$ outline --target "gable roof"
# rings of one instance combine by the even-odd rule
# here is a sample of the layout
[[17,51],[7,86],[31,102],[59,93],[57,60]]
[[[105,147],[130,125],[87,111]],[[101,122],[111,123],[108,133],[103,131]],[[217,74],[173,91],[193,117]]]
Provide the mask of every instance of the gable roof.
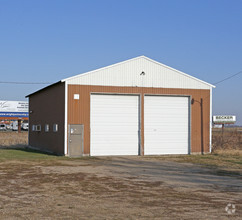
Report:
[[[136,86],[153,87],[186,88],[199,89],[215,88],[215,86],[185,73],[163,64],[149,58],[145,56],[141,56],[121,62],[98,69],[77,75],[61,80],[61,82],[66,82],[69,84],[92,85],[115,86]],[[139,74],[143,71],[149,75],[146,79],[146,83],[144,83],[144,79],[140,80]],[[180,84],[177,82],[180,81]]]
[[[91,85],[116,86],[131,86],[138,87],[136,86],[151,87],[178,88],[199,89],[206,89],[215,88],[215,86],[211,84],[192,76],[156,61],[149,58],[145,56],[140,56],[128,60],[111,65],[91,71],[83,73],[64,79],[52,84],[45,87],[26,96],[26,98],[41,91],[46,89],[59,83],[65,82],[68,84]],[[139,76],[141,72],[145,72],[145,80]]]

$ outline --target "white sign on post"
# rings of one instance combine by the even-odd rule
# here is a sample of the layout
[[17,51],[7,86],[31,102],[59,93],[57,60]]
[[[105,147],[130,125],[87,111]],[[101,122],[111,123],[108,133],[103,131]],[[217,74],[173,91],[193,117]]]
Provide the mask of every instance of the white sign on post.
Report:
[[216,124],[234,124],[236,121],[236,116],[228,115],[221,115],[217,116],[213,116],[213,123]]
[[28,117],[28,102],[24,101],[4,101],[0,100],[0,117],[8,118],[11,117],[20,117],[18,118],[24,117]]
[[0,112],[28,112],[28,102],[22,101],[0,101]]

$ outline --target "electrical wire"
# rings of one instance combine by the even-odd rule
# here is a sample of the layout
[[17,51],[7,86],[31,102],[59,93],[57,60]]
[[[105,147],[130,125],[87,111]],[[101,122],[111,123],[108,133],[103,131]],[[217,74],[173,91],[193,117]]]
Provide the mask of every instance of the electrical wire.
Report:
[[215,83],[212,84],[216,85],[230,79],[242,73],[242,71],[241,71],[237,72],[237,73],[230,76]]
[[[18,82],[4,81],[0,81],[0,84],[52,84],[52,82]],[[215,85],[216,85],[228,80],[242,73],[242,70],[230,76],[219,81],[215,83],[212,84]]]
[[0,81],[0,84],[52,84],[52,82],[16,82],[4,81]]
[[[240,71],[230,76],[215,83],[212,84],[215,85],[216,85],[230,79],[242,73],[242,71]],[[207,98],[211,96],[209,95],[207,96],[202,100],[208,99]]]

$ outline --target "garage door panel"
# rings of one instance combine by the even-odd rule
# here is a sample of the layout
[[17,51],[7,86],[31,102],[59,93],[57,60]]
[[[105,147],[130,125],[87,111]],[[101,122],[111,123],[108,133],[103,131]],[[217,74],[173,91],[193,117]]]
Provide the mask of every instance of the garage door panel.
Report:
[[184,125],[182,124],[187,123],[187,120],[182,119],[178,118],[173,118],[174,121],[172,121],[168,118],[173,116],[171,115],[167,115],[167,118],[161,119],[152,118],[150,119],[154,121],[153,124],[151,127],[147,125],[147,128],[151,129],[154,128],[153,126],[156,126],[161,127],[159,126],[161,122],[163,125],[167,125],[167,129],[171,129],[168,126],[172,124],[177,126],[181,126],[184,127]]
[[91,145],[90,154],[94,156],[115,155],[138,155],[138,140],[139,118],[139,96],[115,95],[91,95]]
[[171,134],[167,132],[156,132],[158,133],[154,135],[153,133],[148,134],[146,138],[148,140],[153,140],[155,142],[157,138],[158,135],[161,140],[162,138],[162,142],[168,140],[166,141],[175,142],[173,141],[182,142],[180,141],[185,140],[187,143],[187,139],[186,137],[187,133],[174,133],[174,134],[176,137],[172,139],[171,139],[169,135]]
[[151,109],[146,109],[152,111],[153,115],[154,114],[153,116],[151,114],[151,118],[152,117],[157,117],[157,113],[159,115],[158,120],[164,118],[166,118],[168,116],[172,116],[176,118],[178,118],[183,115],[187,112],[187,109],[163,109],[162,106],[156,106],[156,108],[161,108],[160,110],[158,109],[153,110]]
[[150,96],[145,96],[144,100],[144,131],[145,135],[144,137],[145,143],[144,148],[144,152],[146,155],[165,154],[187,154],[189,145],[189,110],[188,97]]
[[[187,111],[186,107],[184,110],[184,108],[168,109],[164,109],[164,108],[161,107],[163,106],[157,106],[157,108],[161,108],[163,108],[162,109],[159,110],[159,109],[152,110],[153,114],[154,113],[173,115],[176,117],[180,116],[178,115],[182,115]],[[161,115],[160,115],[161,118],[165,116]],[[148,108],[147,110],[149,110]]]
[[[177,150],[170,150],[170,148],[166,148],[168,149],[163,149],[162,154],[160,153],[160,149],[154,150],[153,150],[152,154],[148,154],[151,155],[172,155],[183,154],[187,154],[187,152],[183,150],[179,150],[179,153],[177,153]],[[147,153],[146,155],[148,155]]]
[[[131,113],[130,115],[123,115],[123,117],[118,118],[114,118],[110,117],[110,114],[106,115],[108,114],[102,114],[102,118],[93,118],[93,121],[94,119],[96,123],[99,123],[101,124],[99,125],[98,124],[95,126],[99,127],[98,126],[104,126],[100,123],[104,123],[107,124],[114,126],[117,125],[118,122],[118,126],[125,126],[127,127],[132,126],[136,126],[132,124],[137,123],[139,122],[136,120],[129,120],[130,116],[131,117]],[[132,117],[136,117],[136,115],[133,115]],[[98,113],[101,115],[101,112]]]

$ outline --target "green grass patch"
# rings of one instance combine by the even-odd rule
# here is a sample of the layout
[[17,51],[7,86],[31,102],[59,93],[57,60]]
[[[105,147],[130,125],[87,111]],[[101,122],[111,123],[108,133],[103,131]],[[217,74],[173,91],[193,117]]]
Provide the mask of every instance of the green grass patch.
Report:
[[[150,160],[162,160],[173,161],[181,163],[191,163],[200,165],[215,169],[237,171],[241,173],[242,169],[242,156],[238,155],[211,154],[205,155],[189,155],[167,156],[151,156],[139,157],[139,159]],[[34,150],[25,148],[27,149],[0,149],[0,162],[11,161],[28,161],[39,162],[43,165],[63,165],[62,161],[85,161],[87,160],[91,162],[104,161],[108,160],[112,160],[112,157],[104,157],[106,158],[98,157],[91,157],[71,158],[63,156],[58,156],[51,154],[49,154]],[[75,163],[72,164],[75,166]]]
[[193,155],[173,156],[169,156],[161,157],[161,159],[164,158],[165,160],[169,160],[184,163],[191,163],[196,164],[210,168],[216,169],[236,171],[242,173],[242,156],[234,155],[214,154],[210,154],[208,155]]
[[72,158],[64,156],[58,156],[54,154],[47,153],[36,150],[31,149],[27,148],[21,148],[17,149],[0,149],[0,162],[9,161],[13,160],[16,161],[40,161],[38,162],[45,161],[49,161],[54,163],[54,161],[58,162],[65,161],[84,161],[88,160],[92,161],[93,160],[98,161],[96,160],[101,160],[101,158],[95,157],[86,157]]
[[222,154],[208,154],[204,155],[183,155],[161,156],[150,156],[144,157],[149,160],[152,159],[172,161],[180,163],[184,163],[195,164],[209,169],[210,171],[209,172],[217,175],[224,176],[233,176],[238,178],[242,178],[242,156],[240,155],[234,155],[228,154],[230,155]]
[[12,160],[35,160],[33,161],[40,160],[61,160],[66,158],[49,154],[34,150],[28,149],[0,149],[0,162]]

